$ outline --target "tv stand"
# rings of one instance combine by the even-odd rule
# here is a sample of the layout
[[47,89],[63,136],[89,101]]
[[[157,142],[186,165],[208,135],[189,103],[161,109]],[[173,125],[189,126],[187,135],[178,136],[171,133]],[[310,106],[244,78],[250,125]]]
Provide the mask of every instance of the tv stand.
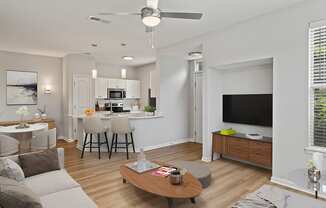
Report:
[[219,131],[217,132],[213,132],[212,139],[212,162],[213,160],[214,153],[219,154],[221,158],[226,155],[229,158],[247,162],[268,168],[272,167],[272,137],[264,137],[261,139],[253,139],[248,137],[244,134],[239,133],[229,136],[221,135]]

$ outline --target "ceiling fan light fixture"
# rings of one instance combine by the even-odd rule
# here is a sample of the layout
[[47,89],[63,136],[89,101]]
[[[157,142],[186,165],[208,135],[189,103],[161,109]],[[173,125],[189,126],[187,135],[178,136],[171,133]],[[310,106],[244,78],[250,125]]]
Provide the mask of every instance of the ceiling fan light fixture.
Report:
[[141,15],[143,24],[148,27],[154,27],[158,25],[160,23],[161,19],[160,15],[160,11],[159,9],[155,9],[147,7],[146,7],[141,10]]
[[158,25],[160,23],[161,19],[159,17],[155,16],[146,16],[148,17],[144,17],[142,20],[143,24],[149,27],[154,27]]

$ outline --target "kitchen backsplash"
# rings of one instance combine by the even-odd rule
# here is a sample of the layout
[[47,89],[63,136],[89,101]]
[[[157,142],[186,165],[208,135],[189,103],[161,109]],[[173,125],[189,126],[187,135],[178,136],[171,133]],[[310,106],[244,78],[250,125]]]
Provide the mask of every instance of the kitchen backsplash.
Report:
[[110,101],[108,100],[103,100],[99,99],[97,100],[100,107],[100,108],[104,106],[106,102],[107,103],[110,102],[114,103],[119,102],[123,102],[124,106],[124,109],[132,109],[132,106],[137,105],[139,106],[139,100],[135,99],[131,99],[117,100]]

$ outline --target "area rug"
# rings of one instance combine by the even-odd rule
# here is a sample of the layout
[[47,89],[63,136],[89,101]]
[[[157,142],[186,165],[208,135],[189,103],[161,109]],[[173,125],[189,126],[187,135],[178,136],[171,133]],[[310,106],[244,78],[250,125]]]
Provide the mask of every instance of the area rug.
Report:
[[265,185],[256,191],[246,196],[246,198],[240,200],[231,207],[234,208],[326,208],[326,202],[321,200],[317,200],[311,197],[301,194],[290,191],[271,185]]

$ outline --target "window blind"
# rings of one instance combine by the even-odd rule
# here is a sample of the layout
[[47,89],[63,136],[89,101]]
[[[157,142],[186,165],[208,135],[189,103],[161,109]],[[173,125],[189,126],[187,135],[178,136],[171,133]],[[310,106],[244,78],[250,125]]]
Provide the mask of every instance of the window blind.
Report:
[[310,115],[309,128],[311,141],[311,145],[316,146],[322,147],[326,147],[326,23],[322,24],[318,24],[313,26],[311,24],[309,31],[309,70],[310,76],[309,80],[310,96],[309,100],[310,110]]

